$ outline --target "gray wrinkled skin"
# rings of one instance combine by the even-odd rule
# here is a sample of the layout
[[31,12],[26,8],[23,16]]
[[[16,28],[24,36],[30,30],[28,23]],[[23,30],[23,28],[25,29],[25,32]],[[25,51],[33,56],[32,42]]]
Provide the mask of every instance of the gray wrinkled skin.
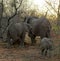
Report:
[[8,29],[8,33],[7,36],[8,34],[7,40],[8,44],[7,47],[11,47],[12,44],[17,41],[20,41],[20,47],[24,47],[24,41],[26,32],[28,32],[30,28],[30,26],[26,23],[23,22],[19,23],[11,24],[11,27],[10,25]]
[[[51,56],[51,52],[53,49],[53,41],[49,38],[44,37],[41,41],[40,44],[41,54],[45,56],[49,55],[50,56]],[[48,53],[49,53],[49,54],[48,55]]]
[[49,21],[47,21],[49,20],[44,17],[37,18],[35,17],[27,17],[26,19],[25,17],[25,22],[31,25],[32,29],[30,30],[29,35],[31,37],[32,45],[36,43],[35,38],[36,36],[40,36],[42,40],[43,37],[48,37],[49,39],[50,35],[51,25]]

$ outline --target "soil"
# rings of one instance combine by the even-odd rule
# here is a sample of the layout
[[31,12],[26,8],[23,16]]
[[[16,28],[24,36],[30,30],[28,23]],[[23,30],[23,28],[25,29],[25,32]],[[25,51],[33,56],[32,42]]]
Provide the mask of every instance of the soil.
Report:
[[[26,35],[25,42],[28,42],[26,43],[25,44],[25,48],[19,48],[16,44],[15,47],[9,48],[9,49],[5,47],[6,45],[6,43],[0,42],[0,61],[60,61],[60,53],[59,55],[60,51],[59,53],[59,47],[58,47],[55,52],[54,50],[51,57],[46,56],[48,57],[42,57],[40,51],[39,45],[40,41],[39,42],[40,38],[38,37],[36,38],[37,42],[35,46],[31,46],[30,44],[31,42],[30,38]],[[59,41],[60,35],[56,35],[55,33],[51,33],[52,38],[55,46],[58,46],[60,42]]]

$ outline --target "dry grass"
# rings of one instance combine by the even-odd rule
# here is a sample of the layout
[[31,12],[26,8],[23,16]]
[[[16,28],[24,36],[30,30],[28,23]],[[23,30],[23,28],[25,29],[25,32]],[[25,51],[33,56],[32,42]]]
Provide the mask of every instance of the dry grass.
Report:
[[[60,61],[60,52],[58,44],[59,46],[60,42],[60,35],[55,35],[57,34],[53,35],[55,33],[50,34],[52,35],[52,38],[55,46],[58,46],[55,50],[52,51],[52,57],[51,58],[47,57],[41,57],[40,50],[38,45],[40,44],[40,39],[41,38],[37,37],[36,38],[37,41],[36,46],[30,46],[30,45],[25,48],[20,49],[17,47],[9,49],[8,49],[4,47],[6,44],[7,43],[0,42],[0,61]],[[31,42],[30,38],[26,35],[25,42],[27,42],[29,45]]]

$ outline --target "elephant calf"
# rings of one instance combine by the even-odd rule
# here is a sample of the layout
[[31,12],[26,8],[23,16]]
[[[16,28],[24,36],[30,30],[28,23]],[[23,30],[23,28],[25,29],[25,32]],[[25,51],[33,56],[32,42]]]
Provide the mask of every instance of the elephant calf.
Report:
[[[23,47],[24,45],[24,41],[26,32],[28,32],[30,28],[30,27],[27,23],[21,22],[19,23],[11,24],[11,27],[10,25],[8,29],[7,38],[8,46],[6,47],[11,47],[12,44],[16,41],[20,41],[20,47]],[[28,28],[29,28],[29,29],[28,30]]]
[[[41,41],[40,45],[41,53],[42,55],[47,56],[47,55],[52,56],[50,55],[53,48],[53,43],[51,39],[49,38],[44,37]],[[49,55],[48,53],[49,51]]]

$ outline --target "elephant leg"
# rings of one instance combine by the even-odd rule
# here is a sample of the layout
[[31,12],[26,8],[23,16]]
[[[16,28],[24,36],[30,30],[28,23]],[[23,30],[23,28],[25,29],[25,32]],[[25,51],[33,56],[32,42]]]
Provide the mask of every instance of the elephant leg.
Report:
[[37,36],[32,35],[31,38],[31,45],[35,45],[36,42],[35,37]]
[[6,47],[9,48],[11,47],[10,39],[10,35],[8,31],[7,33],[7,37],[6,41],[7,43]]
[[48,50],[48,57],[51,57],[52,56],[52,52],[49,48]]
[[41,55],[43,55],[44,51],[44,49],[41,50]]
[[36,36],[31,33],[33,32],[29,31],[28,35],[31,39],[31,45],[34,45],[36,42],[35,38]]
[[24,40],[22,39],[20,39],[20,43],[19,47],[21,48],[24,47]]
[[44,56],[47,56],[47,50],[49,49],[45,49],[44,52]]
[[24,47],[24,44],[25,34],[22,34],[20,38],[20,46],[18,47]]
[[7,48],[11,48],[10,36],[9,38],[8,36],[7,41]]

